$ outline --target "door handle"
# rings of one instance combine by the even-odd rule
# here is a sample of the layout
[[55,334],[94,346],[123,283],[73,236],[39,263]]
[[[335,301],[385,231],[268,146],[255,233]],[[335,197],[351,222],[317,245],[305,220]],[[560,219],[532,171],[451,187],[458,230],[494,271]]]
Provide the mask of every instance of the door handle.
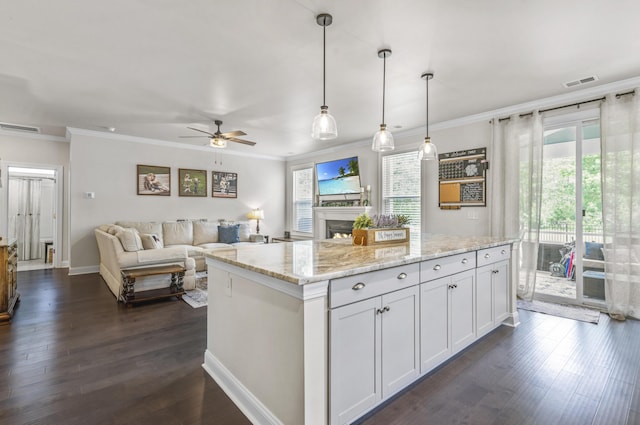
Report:
[[365,286],[365,284],[361,282],[357,282],[352,288],[354,290],[360,290],[364,288]]

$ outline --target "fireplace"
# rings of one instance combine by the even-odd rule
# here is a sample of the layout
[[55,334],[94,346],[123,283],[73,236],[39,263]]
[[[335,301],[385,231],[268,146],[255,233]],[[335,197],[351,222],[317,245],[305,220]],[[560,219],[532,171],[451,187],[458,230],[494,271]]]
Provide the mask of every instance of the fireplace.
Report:
[[354,221],[352,220],[326,220],[325,227],[326,225],[326,238],[329,239],[341,238],[345,238],[350,236]]
[[328,227],[328,222],[342,222],[339,229],[334,230],[334,232],[351,234],[352,224],[360,214],[365,213],[372,214],[372,207],[368,206],[360,206],[356,207],[313,207],[314,233],[314,239],[320,239],[331,238]]

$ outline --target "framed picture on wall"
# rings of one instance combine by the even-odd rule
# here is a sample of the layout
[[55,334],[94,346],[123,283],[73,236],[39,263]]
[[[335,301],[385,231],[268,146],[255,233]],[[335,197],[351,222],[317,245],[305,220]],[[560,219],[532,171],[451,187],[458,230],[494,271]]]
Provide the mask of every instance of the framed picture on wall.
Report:
[[179,196],[196,197],[207,197],[207,170],[184,169],[180,168],[179,171]]
[[229,198],[237,198],[237,173],[225,172],[213,171],[212,174],[212,197]]
[[170,196],[171,192],[171,171],[170,167],[143,165],[137,165],[137,195],[149,195]]

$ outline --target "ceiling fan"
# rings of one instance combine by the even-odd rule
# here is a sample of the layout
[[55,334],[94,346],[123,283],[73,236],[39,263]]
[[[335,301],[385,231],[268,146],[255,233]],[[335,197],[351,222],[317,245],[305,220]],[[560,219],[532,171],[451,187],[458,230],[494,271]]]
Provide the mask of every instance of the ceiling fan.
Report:
[[191,127],[186,128],[208,135],[206,136],[180,136],[181,138],[210,137],[209,146],[217,148],[226,148],[228,141],[254,146],[257,143],[237,138],[236,136],[242,136],[247,134],[238,130],[224,133],[220,132],[220,126],[224,123],[220,120],[215,120],[214,122],[217,126],[217,130],[214,134],[206,131]]

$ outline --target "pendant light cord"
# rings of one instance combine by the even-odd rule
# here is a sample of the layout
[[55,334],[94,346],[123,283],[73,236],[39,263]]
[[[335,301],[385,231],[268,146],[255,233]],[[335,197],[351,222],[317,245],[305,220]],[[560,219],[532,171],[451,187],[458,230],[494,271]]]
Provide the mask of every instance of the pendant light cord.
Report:
[[385,53],[384,52],[383,61],[383,87],[382,108],[382,124],[385,124],[385,102],[386,82],[386,58],[387,54]]
[[424,79],[426,79],[426,137],[429,137],[429,118],[428,120],[429,114],[429,85],[428,80],[429,82],[429,76],[428,76]]
[[323,28],[323,106],[326,106],[326,25],[327,27],[326,21],[326,17],[324,17]]

